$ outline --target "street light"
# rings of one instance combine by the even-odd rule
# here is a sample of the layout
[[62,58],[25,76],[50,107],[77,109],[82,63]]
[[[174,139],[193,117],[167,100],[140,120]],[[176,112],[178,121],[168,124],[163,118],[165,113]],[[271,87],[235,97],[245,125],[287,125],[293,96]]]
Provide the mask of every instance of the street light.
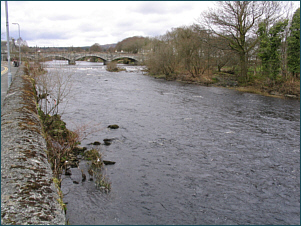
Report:
[[9,39],[9,29],[8,12],[8,8],[7,1],[5,1],[6,17],[6,28],[7,44],[7,50],[8,66],[8,88],[10,87],[12,80],[11,68],[10,61],[10,56]]
[[20,32],[20,25],[17,23],[13,23],[11,24],[18,25],[19,35],[19,63],[21,66],[21,52],[20,47],[21,43]]

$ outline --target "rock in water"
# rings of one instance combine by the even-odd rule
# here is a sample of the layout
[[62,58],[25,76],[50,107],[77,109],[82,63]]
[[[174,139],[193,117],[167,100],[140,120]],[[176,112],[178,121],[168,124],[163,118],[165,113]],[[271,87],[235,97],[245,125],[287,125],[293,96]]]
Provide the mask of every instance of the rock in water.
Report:
[[70,169],[66,169],[65,171],[65,175],[72,175],[71,170]]
[[113,125],[109,125],[108,128],[113,129],[118,129],[120,127],[118,125],[114,124]]
[[105,145],[111,145],[112,141],[112,139],[105,139],[103,140]]
[[114,165],[116,162],[113,161],[103,160],[103,163],[106,165]]

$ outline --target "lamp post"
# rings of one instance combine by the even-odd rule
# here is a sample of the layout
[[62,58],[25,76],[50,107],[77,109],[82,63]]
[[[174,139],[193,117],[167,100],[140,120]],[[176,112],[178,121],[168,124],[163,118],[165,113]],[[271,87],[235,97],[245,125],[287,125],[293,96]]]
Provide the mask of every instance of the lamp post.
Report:
[[8,14],[8,10],[7,1],[5,1],[6,17],[6,27],[7,43],[7,50],[8,66],[8,88],[10,87],[12,80],[11,68],[10,61],[10,56],[9,39],[9,27]]
[[18,25],[19,37],[19,63],[21,66],[21,52],[20,47],[21,43],[20,32],[20,25],[17,23],[13,23],[11,24]]

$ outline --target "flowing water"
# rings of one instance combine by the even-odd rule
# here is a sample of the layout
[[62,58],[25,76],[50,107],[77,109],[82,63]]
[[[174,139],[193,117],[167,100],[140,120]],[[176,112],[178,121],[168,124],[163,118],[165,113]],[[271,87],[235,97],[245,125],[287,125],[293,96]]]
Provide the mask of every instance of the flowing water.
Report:
[[[62,186],[64,200],[67,204],[67,218],[70,224],[92,225],[129,224],[247,224],[300,224],[300,101],[267,97],[223,88],[210,87],[160,80],[144,75],[138,66],[124,66],[128,72],[111,73],[106,71],[104,66],[99,63],[78,62],[75,66],[64,65],[59,70],[71,72],[73,77],[73,98],[68,104],[62,117],[70,129],[75,124],[87,124],[97,127],[98,131],[90,135],[82,142],[83,146],[89,147],[89,143],[107,138],[115,138],[110,146],[101,145],[101,152],[106,160],[116,161],[115,165],[105,166],[105,173],[111,184],[111,192],[104,193],[96,189],[93,181],[81,181],[80,169],[72,169],[72,175],[63,177]],[[111,130],[106,127],[111,124],[119,124],[119,129]],[[49,70],[54,70],[55,62],[47,63]],[[85,170],[87,165],[83,160],[79,167]]]

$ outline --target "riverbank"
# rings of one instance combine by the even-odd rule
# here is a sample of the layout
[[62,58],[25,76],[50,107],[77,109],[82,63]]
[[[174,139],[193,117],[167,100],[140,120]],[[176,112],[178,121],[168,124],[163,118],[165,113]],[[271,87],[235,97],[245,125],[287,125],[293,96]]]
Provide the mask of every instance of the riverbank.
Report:
[[[286,80],[284,80],[275,84],[270,83],[262,79],[252,80],[254,81],[244,84],[240,84],[237,80],[235,75],[227,73],[221,73],[217,73],[212,75],[204,75],[199,78],[193,78],[187,75],[177,76],[176,81],[181,82],[193,84],[197,84],[205,86],[224,87],[237,90],[238,91],[257,94],[265,96],[275,97],[279,98],[283,98],[300,99],[300,80],[295,78],[291,78]],[[166,79],[166,75],[148,75],[155,78],[160,79],[170,80],[171,79]]]
[[1,224],[8,224],[61,225],[65,224],[65,213],[59,202],[59,191],[55,183],[50,165],[47,158],[46,149],[46,142],[43,136],[43,131],[37,111],[36,106],[36,97],[31,78],[25,75],[16,75],[14,78],[1,107]]

